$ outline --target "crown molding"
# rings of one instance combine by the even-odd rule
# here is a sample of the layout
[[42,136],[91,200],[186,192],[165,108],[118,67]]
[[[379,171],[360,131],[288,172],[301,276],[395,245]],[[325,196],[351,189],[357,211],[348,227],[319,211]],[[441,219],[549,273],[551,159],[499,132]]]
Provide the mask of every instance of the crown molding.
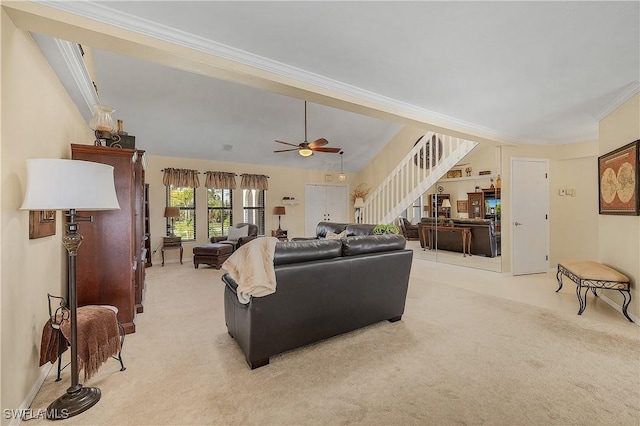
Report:
[[447,127],[472,134],[480,135],[484,138],[502,140],[515,140],[500,134],[495,130],[422,108],[311,72],[219,43],[209,39],[113,9],[105,5],[88,2],[51,2],[43,0],[34,0],[37,3],[92,20],[114,26],[121,29],[164,41],[248,66],[277,75],[368,102],[389,110],[395,111],[400,115],[416,118],[424,123]]
[[601,121],[603,119],[638,93],[640,92],[640,81],[635,80],[624,87],[618,95],[598,113],[595,117],[597,121]]
[[55,43],[75,82],[91,114],[93,114],[93,105],[100,104],[99,98],[83,58],[79,47],[77,43],[73,43],[65,40],[54,39]]

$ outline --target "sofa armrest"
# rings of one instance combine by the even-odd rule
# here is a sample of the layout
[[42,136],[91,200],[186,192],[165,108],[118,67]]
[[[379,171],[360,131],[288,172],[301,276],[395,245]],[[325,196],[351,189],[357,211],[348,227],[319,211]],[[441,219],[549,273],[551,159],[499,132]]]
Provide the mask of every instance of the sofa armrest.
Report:
[[226,273],[222,275],[222,280],[229,289],[230,290],[235,294],[237,294],[237,289],[238,285],[236,281],[227,273]]
[[232,294],[231,300],[236,307],[244,309],[248,308],[249,304],[244,304],[239,301],[237,295],[237,289],[238,285],[236,281],[226,272],[221,279],[225,284],[226,290]]
[[215,237],[211,237],[210,240],[211,243],[216,243],[227,240],[229,238],[226,236],[213,236]]

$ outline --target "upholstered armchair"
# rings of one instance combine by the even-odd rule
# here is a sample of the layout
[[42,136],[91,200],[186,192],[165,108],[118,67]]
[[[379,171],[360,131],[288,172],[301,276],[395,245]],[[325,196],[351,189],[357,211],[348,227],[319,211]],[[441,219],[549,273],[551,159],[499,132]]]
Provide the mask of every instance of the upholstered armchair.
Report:
[[234,250],[246,243],[256,238],[258,233],[258,229],[257,225],[246,223],[239,223],[229,228],[228,235],[224,236],[215,236],[210,238],[211,243],[221,243],[233,245]]
[[400,218],[400,225],[402,233],[407,240],[419,240],[419,236],[418,225],[414,225],[409,222],[406,218]]

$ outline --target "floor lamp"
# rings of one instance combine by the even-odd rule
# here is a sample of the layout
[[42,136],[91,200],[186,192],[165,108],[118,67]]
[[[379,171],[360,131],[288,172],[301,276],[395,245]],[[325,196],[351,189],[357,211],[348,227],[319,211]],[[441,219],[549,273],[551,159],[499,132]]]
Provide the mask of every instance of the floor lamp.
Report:
[[97,403],[101,396],[100,389],[93,387],[84,387],[79,382],[77,336],[77,304],[76,259],[78,250],[83,238],[78,232],[78,221],[93,221],[93,216],[83,217],[76,215],[78,210],[93,211],[119,209],[115,188],[113,166],[88,161],[53,159],[28,159],[27,164],[27,183],[24,201],[20,210],[68,210],[65,235],[61,239],[68,253],[68,297],[70,313],[71,343],[71,385],[64,394],[50,404],[47,409],[47,418],[55,420],[68,418],[84,412]]
[[362,221],[362,210],[361,210],[364,206],[364,199],[360,197],[356,197],[354,201],[354,207],[356,210],[356,215],[357,223],[361,223]]

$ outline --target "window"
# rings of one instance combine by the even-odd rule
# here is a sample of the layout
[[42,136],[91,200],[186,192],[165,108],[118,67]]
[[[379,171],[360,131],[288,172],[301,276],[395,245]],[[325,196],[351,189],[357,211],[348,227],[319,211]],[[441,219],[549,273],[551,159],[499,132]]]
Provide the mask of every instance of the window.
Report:
[[215,236],[228,235],[228,228],[233,223],[232,208],[232,198],[233,190],[229,189],[217,189],[213,188],[207,189],[208,215],[208,238]]
[[265,235],[265,190],[243,189],[243,222],[254,224],[258,226],[258,235]]
[[195,240],[196,236],[196,211],[195,188],[191,187],[177,187],[170,184],[167,188],[167,207],[178,207],[180,210],[180,217],[173,219],[167,217],[167,230],[173,228],[173,232],[176,236],[180,236],[184,240]]

